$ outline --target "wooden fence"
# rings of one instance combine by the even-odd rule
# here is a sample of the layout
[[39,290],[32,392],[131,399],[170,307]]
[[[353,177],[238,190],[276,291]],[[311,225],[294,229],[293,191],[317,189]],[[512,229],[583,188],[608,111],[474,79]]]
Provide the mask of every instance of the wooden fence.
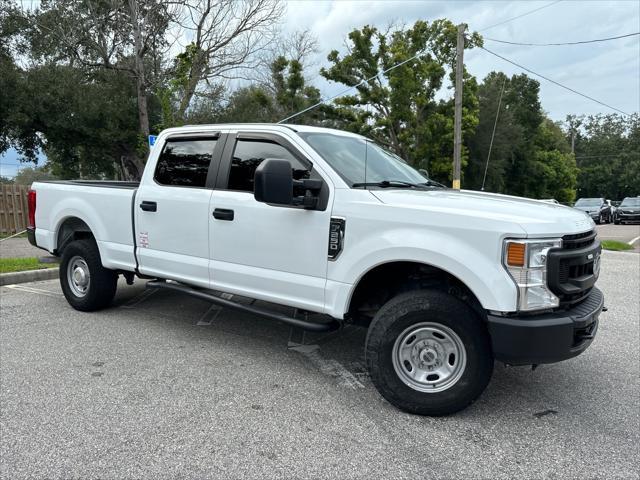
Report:
[[6,185],[0,185],[0,234],[9,235],[19,232],[26,229],[28,220],[28,205],[27,194],[29,187],[22,185]]

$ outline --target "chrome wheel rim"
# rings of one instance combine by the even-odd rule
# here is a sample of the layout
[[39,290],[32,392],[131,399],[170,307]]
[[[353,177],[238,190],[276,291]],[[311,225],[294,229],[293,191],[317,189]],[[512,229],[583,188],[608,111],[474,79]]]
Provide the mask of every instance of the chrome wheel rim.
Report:
[[67,278],[68,284],[75,296],[79,297],[83,297],[87,294],[90,284],[90,275],[89,268],[85,260],[79,256],[75,256],[68,262],[67,273]]
[[404,330],[396,339],[392,353],[393,366],[397,375],[406,385],[415,390],[428,393],[437,393],[450,388],[458,382],[465,370],[466,364],[466,351],[463,343],[458,335],[452,329],[440,324],[427,322],[412,325]]

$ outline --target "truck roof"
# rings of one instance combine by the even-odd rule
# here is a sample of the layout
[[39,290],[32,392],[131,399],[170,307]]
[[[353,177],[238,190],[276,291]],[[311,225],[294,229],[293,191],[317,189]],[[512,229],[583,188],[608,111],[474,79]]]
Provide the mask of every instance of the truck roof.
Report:
[[173,132],[203,130],[229,129],[234,130],[250,130],[257,127],[264,128],[275,131],[315,132],[320,133],[329,133],[337,135],[349,136],[365,138],[357,134],[336,129],[306,125],[292,124],[262,123],[224,123],[222,124],[196,124],[170,128],[164,131]]

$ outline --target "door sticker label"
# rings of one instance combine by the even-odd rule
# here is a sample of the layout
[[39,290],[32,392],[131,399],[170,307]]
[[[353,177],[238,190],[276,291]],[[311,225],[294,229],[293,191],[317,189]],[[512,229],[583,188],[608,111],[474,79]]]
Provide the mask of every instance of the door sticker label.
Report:
[[148,232],[140,232],[139,235],[139,247],[143,248],[147,248],[149,247],[149,243]]

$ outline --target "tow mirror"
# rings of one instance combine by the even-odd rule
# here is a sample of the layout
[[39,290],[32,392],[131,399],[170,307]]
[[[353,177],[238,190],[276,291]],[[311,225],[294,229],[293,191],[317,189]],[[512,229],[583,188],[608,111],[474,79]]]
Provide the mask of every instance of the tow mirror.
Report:
[[[322,186],[322,180],[312,179],[294,180],[291,164],[287,160],[279,159],[266,159],[256,168],[254,179],[254,197],[257,201],[273,205],[302,206],[306,209],[315,209],[318,203],[318,194]],[[304,195],[294,195],[294,189],[303,191]]]

